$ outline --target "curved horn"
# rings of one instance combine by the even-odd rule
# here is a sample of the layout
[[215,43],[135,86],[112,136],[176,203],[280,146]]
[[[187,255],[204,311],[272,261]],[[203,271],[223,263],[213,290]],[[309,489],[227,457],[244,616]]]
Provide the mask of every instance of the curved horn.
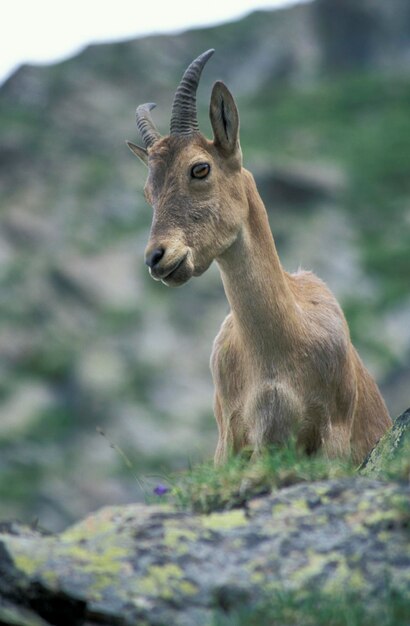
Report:
[[196,108],[196,92],[203,67],[214,52],[214,48],[202,53],[202,54],[190,64],[183,76],[175,94],[171,115],[170,130],[170,134],[180,134],[185,135],[199,130]]
[[136,110],[136,119],[137,127],[140,133],[146,148],[150,147],[154,143],[162,137],[156,128],[149,112],[157,105],[154,103],[147,103],[138,106]]

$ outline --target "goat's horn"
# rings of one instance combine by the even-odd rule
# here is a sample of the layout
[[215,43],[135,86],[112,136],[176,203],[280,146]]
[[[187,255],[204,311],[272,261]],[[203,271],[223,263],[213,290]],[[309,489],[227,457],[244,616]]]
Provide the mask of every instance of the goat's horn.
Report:
[[153,103],[147,103],[141,105],[137,107],[136,112],[136,119],[137,127],[140,133],[146,148],[150,147],[154,143],[162,137],[156,128],[149,112],[157,105]]
[[203,53],[190,64],[186,70],[176,91],[173,103],[170,126],[170,133],[186,135],[199,130],[196,107],[196,92],[203,67],[214,52],[214,48]]

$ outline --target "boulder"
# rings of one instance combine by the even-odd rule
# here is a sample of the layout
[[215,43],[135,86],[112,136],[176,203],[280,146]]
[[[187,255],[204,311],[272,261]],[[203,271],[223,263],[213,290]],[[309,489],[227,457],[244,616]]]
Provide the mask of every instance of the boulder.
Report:
[[404,479],[410,480],[410,407],[394,421],[392,428],[387,431],[365,460],[360,469],[362,474],[369,477],[377,477],[389,475],[392,470],[397,475],[395,464],[399,463],[403,466],[401,473]]
[[[34,529],[14,524],[0,527],[0,623],[24,626],[93,626],[99,624],[134,626],[172,624],[176,626],[208,626],[217,622],[218,615],[235,617],[238,610],[266,602],[282,601],[287,593],[298,598],[311,591],[323,598],[337,599],[346,594],[357,594],[366,608],[376,611],[385,600],[387,587],[403,597],[410,585],[410,559],[406,529],[409,521],[404,508],[410,494],[409,486],[357,477],[291,486],[267,497],[253,499],[243,508],[203,515],[180,512],[168,505],[133,505],[105,508],[57,535],[45,535]],[[287,623],[299,623],[297,616]]]

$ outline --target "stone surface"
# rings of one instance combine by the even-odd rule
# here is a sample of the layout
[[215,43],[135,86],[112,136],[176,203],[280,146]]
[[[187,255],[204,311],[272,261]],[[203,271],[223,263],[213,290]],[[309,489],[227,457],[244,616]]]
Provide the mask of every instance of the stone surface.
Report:
[[[410,480],[410,408],[395,420],[391,429],[387,431],[363,463],[361,469],[361,473],[366,476],[378,477],[382,474],[388,473],[391,465],[398,458],[407,459],[407,479]],[[408,455],[404,454],[407,449]]]
[[[410,589],[410,557],[404,504],[410,495],[410,487],[361,478],[349,478],[294,486],[273,495],[251,501],[247,508],[215,513],[205,516],[178,512],[167,506],[135,505],[105,508],[58,535],[42,535],[36,530],[15,525],[0,528],[0,622],[24,626],[105,624],[131,626],[172,624],[176,626],[209,625],[218,608],[227,613],[241,602],[249,605],[277,592],[316,589],[331,596],[350,591],[363,594],[367,601],[376,603],[383,594],[387,579],[392,587],[403,594]],[[14,622],[6,615],[19,615]]]

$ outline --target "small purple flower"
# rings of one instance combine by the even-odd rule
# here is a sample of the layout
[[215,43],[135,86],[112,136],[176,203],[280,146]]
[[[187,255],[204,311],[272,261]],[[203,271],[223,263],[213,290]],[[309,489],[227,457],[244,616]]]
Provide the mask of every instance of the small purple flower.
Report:
[[169,492],[170,488],[165,485],[161,484],[158,484],[153,490],[154,493],[159,496],[162,496]]

